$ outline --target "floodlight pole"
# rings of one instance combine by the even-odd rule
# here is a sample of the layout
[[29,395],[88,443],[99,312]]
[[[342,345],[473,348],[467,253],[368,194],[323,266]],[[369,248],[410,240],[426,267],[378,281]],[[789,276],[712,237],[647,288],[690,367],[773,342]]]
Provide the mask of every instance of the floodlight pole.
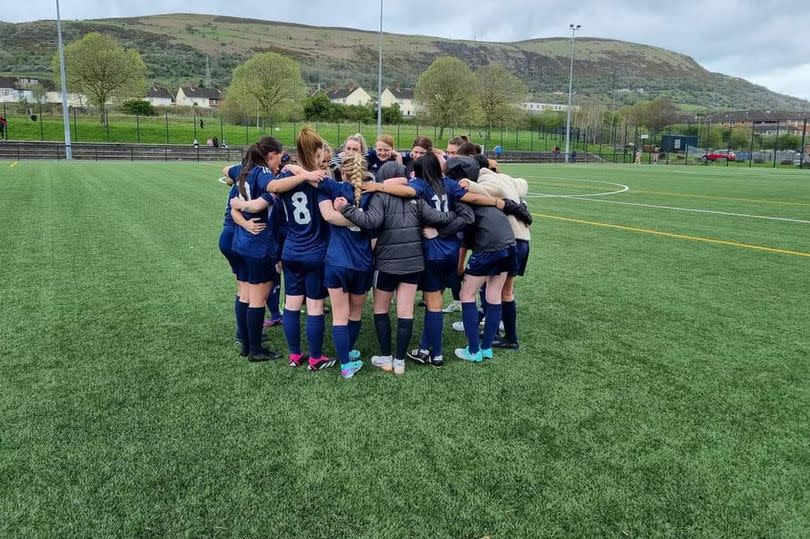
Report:
[[63,110],[64,138],[65,138],[65,156],[66,160],[72,160],[72,151],[70,125],[70,119],[69,115],[66,85],[66,76],[63,41],[62,39],[61,22],[59,0],[56,0],[57,20],[58,46],[58,52],[60,65],[61,87]]
[[570,63],[569,80],[568,103],[566,126],[565,160],[567,164],[569,161],[570,138],[571,122],[572,91],[573,75],[574,50],[575,38],[575,32],[581,28],[581,25],[577,24],[570,24],[569,27],[572,32],[571,46]]
[[378,78],[377,118],[377,137],[379,138],[382,133],[382,106],[381,102],[383,89],[382,88],[383,45],[383,0],[380,0],[380,14],[379,37],[379,55]]

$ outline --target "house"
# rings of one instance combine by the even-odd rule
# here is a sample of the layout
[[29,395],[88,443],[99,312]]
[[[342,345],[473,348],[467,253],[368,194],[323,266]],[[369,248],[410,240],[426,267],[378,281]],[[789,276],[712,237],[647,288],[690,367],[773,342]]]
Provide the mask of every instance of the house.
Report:
[[[530,113],[540,113],[545,111],[562,112],[567,112],[569,105],[532,102],[525,102],[520,105],[522,109]],[[574,112],[580,111],[580,107],[572,104],[571,110]]]
[[708,117],[710,122],[729,128],[739,127],[752,128],[759,134],[769,136],[786,133],[801,136],[804,129],[804,123],[806,115],[800,112],[794,112],[763,110],[751,110],[747,111],[733,111],[714,114]]
[[195,86],[183,87],[181,86],[178,90],[175,100],[176,105],[181,106],[194,106],[202,108],[217,108],[223,97],[222,91],[218,89],[194,87]]
[[[0,77],[0,103],[20,102],[37,103],[62,104],[61,90],[50,80],[27,77]],[[68,93],[68,100],[69,106],[76,107],[83,107],[87,102],[86,96],[79,93]],[[37,86],[41,88],[41,92],[37,90]]]
[[144,99],[149,102],[154,106],[170,106],[174,104],[174,96],[165,88],[152,85],[147,91]]
[[381,101],[383,107],[387,107],[398,104],[403,116],[407,118],[415,116],[421,110],[421,106],[414,101],[413,90],[405,90],[397,88],[391,89],[386,87],[382,94]]
[[367,105],[373,102],[373,98],[361,87],[349,87],[351,88],[339,89],[327,92],[327,94],[331,102],[336,104],[351,105]]

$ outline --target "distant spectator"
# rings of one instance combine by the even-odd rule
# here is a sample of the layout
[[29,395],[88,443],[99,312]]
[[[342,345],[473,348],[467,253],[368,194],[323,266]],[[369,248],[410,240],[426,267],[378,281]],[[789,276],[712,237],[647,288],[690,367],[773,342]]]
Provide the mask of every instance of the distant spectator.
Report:
[[639,149],[635,149],[634,152],[634,163],[637,164],[641,164],[641,152]]
[[554,159],[556,162],[559,158],[560,154],[560,148],[559,146],[555,146],[554,150],[553,148]]
[[6,139],[6,131],[8,122],[6,118],[2,116],[0,116],[0,139]]
[[193,145],[196,149],[197,148],[199,147],[199,143],[198,139],[195,138],[193,141]]
[[214,146],[213,140],[210,137],[208,140],[207,138],[206,144],[208,148],[213,148]]
[[496,145],[493,151],[494,151],[496,160],[500,160],[503,153],[503,149],[500,145]]
[[571,152],[571,163],[576,163],[577,153],[576,149]]
[[218,139],[217,137],[213,137],[213,144],[214,148],[219,148],[220,144]]
[[199,121],[200,129],[204,129],[205,127],[204,121],[201,117]]

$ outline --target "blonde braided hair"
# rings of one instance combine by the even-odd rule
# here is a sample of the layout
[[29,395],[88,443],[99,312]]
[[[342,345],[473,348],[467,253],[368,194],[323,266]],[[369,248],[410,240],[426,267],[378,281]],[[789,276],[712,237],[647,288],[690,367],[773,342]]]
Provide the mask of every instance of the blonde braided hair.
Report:
[[367,167],[365,158],[361,154],[351,153],[344,157],[342,164],[344,179],[350,182],[354,188],[355,205],[359,207],[362,193],[361,187],[367,176]]

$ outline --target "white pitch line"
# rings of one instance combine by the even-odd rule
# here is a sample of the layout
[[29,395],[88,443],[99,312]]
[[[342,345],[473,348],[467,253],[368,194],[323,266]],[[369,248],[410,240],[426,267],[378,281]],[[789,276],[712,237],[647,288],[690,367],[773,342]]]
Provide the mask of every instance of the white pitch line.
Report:
[[529,192],[526,198],[575,198],[595,196],[605,196],[623,193],[629,191],[629,187],[627,185],[600,180],[585,179],[577,178],[544,178],[540,179],[558,179],[568,181],[580,181],[592,183],[598,183],[620,187],[621,189],[609,192],[588,193],[575,195],[561,195]]
[[668,206],[608,200],[584,198],[581,196],[560,196],[557,198],[567,198],[585,201],[624,205],[661,209],[721,215],[748,218],[767,220],[790,222],[805,224],[810,224],[810,220],[795,219],[791,218],[767,216],[726,212],[692,208],[687,208]]

